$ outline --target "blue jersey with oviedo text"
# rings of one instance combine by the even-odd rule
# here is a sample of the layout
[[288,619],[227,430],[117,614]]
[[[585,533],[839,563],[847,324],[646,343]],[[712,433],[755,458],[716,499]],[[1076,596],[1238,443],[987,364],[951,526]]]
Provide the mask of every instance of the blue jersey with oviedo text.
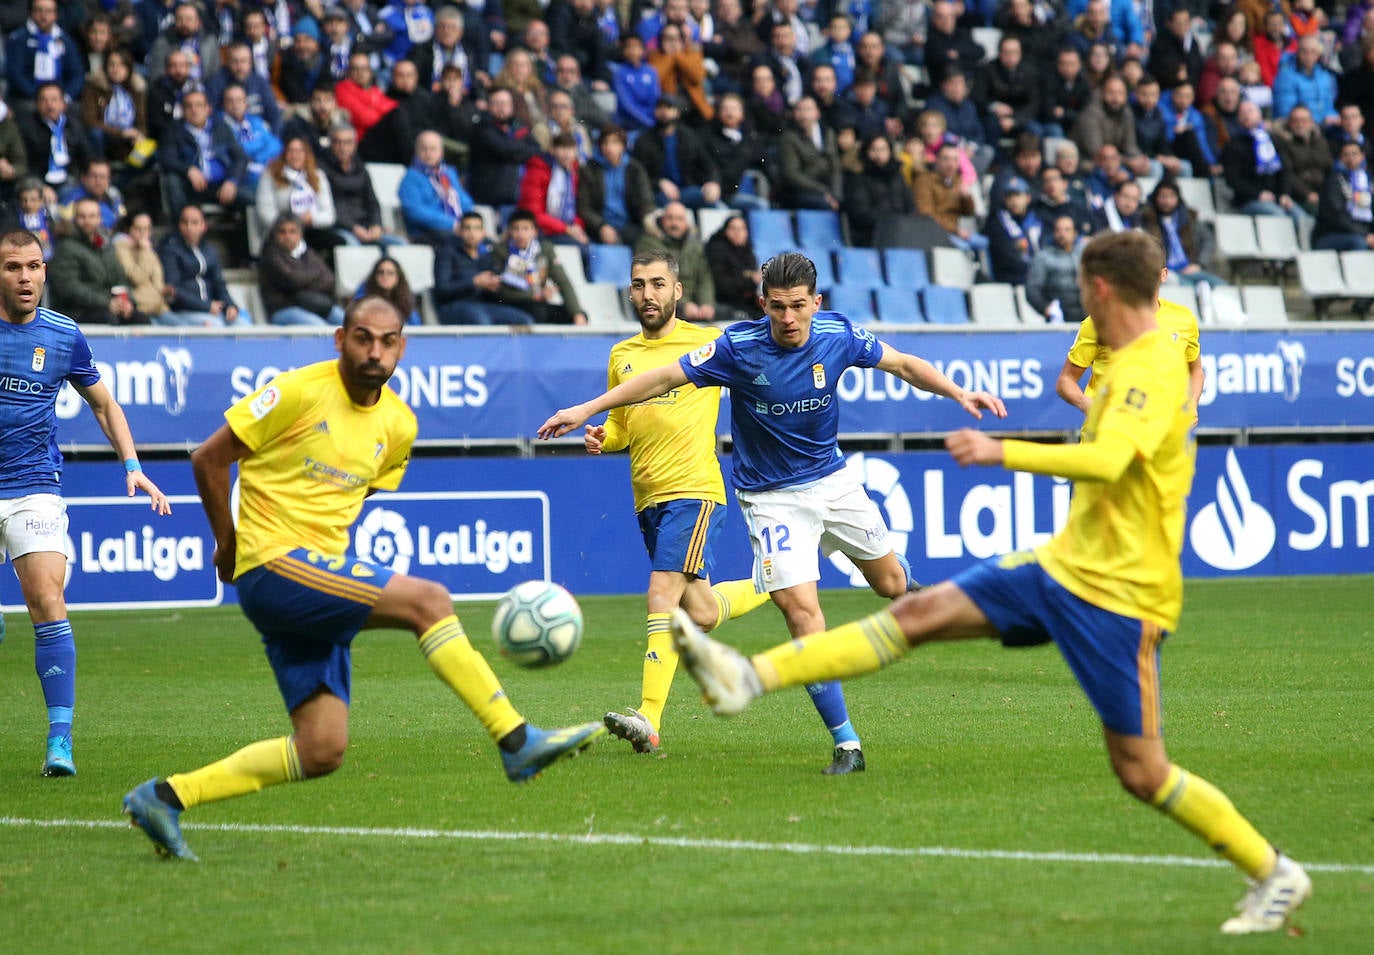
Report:
[[786,348],[773,341],[768,317],[732,325],[718,338],[681,357],[680,364],[690,381],[700,387],[717,385],[730,387],[734,486],[752,492],[812,483],[843,468],[843,456],[838,447],[839,412],[836,388],[841,375],[849,367],[875,367],[882,356],[882,345],[871,333],[856,327],[843,314],[823,311],[813,315],[809,339],[800,348]]
[[87,340],[75,322],[61,314],[39,306],[32,320],[22,325],[0,320],[0,498],[12,498],[35,493],[59,493],[62,461],[56,434],[56,400],[64,381],[87,387],[100,381]]

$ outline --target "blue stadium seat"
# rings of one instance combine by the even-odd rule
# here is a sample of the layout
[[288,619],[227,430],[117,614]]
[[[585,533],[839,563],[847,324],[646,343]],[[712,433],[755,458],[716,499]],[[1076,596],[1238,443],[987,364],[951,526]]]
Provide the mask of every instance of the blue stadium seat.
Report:
[[815,265],[817,274],[816,286],[818,291],[823,292],[827,291],[834,287],[836,282],[832,256],[829,250],[821,251],[807,252]]
[[907,248],[890,248],[883,251],[883,256],[887,285],[914,290],[925,289],[930,283],[926,256],[922,250]]
[[785,252],[798,250],[793,234],[791,214],[788,210],[751,210],[748,214],[751,243],[760,265],[775,255]]
[[970,321],[964,290],[947,286],[931,285],[920,292],[927,320],[936,324],[964,324]]
[[842,283],[867,288],[878,288],[885,284],[882,274],[880,253],[875,249],[845,247],[837,251],[838,262],[837,277]]
[[911,324],[926,321],[916,291],[912,289],[885,286],[877,289],[876,294],[879,318],[882,322],[901,324]]
[[586,279],[593,283],[610,283],[619,288],[627,287],[629,283],[632,253],[629,246],[619,245],[592,244],[588,246],[589,252],[589,266]]
[[845,246],[841,231],[840,220],[836,212],[829,210],[809,210],[803,209],[796,212],[796,229],[800,249],[810,256],[823,250],[837,250]]
[[869,288],[846,284],[840,284],[831,289],[829,309],[842,313],[855,323],[866,323],[876,321],[877,317],[873,304],[872,290]]

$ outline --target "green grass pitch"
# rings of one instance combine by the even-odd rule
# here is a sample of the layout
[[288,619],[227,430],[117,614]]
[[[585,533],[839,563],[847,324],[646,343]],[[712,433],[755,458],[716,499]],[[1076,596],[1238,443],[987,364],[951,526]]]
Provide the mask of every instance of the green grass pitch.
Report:
[[[1374,623],[1374,590],[1368,577],[1189,583],[1184,623],[1164,651],[1165,728],[1173,759],[1222,787],[1263,832],[1314,869],[1315,895],[1297,919],[1303,937],[1222,938],[1216,930],[1244,889],[1241,879],[1184,831],[1121,793],[1108,768],[1095,719],[1053,647],[1005,652],[991,643],[922,648],[897,666],[846,687],[870,771],[846,779],[821,776],[831,745],[803,691],[776,694],[733,721],[711,718],[683,673],[668,708],[661,756],[637,756],[613,739],[519,787],[506,783],[494,749],[463,705],[431,675],[407,634],[370,632],[356,641],[352,745],[336,776],[196,809],[182,818],[201,865],[163,862],[118,813],[121,794],[147,777],[195,767],[289,727],[259,645],[236,609],[76,615],[80,661],[74,780],[41,779],[43,716],[26,617],[11,613],[0,671],[0,952],[140,952],[773,953],[1342,953],[1374,953]],[[589,720],[638,701],[643,599],[583,598],[588,630],[578,655],[556,670],[521,671],[497,657],[487,633],[491,605],[459,605],[460,615],[525,715],[540,725]],[[765,607],[719,632],[747,651],[775,644],[785,633],[775,609]],[[833,624],[880,607],[871,594],[828,592],[822,601]]]

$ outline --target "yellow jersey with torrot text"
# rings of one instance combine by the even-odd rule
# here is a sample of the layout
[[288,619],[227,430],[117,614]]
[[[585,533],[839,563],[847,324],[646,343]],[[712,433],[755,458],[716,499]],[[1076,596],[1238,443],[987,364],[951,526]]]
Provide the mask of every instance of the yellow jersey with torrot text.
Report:
[[349,551],[349,530],[370,490],[395,490],[401,482],[418,429],[415,414],[390,387],[382,387],[379,401],[370,407],[354,404],[344,387],[337,359],[285,372],[226,411],[225,418],[233,433],[253,452],[239,462],[240,498],[237,525],[236,577],[294,549],[305,548],[333,557]]
[[1125,437],[1135,448],[1135,455],[1121,478],[1114,482],[1076,481],[1066,525],[1051,541],[1036,551],[1042,567],[1053,579],[1087,602],[1112,612],[1151,621],[1172,632],[1182,609],[1182,576],[1180,560],[1185,522],[1186,501],[1194,473],[1195,445],[1191,431],[1194,416],[1190,404],[1188,370],[1169,331],[1159,329],[1148,332],[1117,351],[1087,414],[1083,440],[1086,448],[1109,433]]
[[[1083,392],[1090,402],[1112,362],[1112,350],[1099,342],[1093,319],[1089,315],[1082,322],[1067,357],[1074,365],[1091,369],[1091,377]],[[1155,316],[1156,322],[1182,352],[1187,363],[1195,362],[1200,354],[1199,325],[1197,316],[1187,307],[1161,298]]]
[[[617,451],[629,447],[635,512],[670,500],[695,499],[725,503],[724,484],[716,451],[716,429],[720,400],[720,388],[699,388],[687,382],[661,396],[631,406],[614,409],[608,414],[603,451]],[[679,319],[671,331],[660,339],[646,339],[642,333],[613,345],[608,364],[608,389],[645,371],[676,363],[681,356],[719,337],[719,329],[693,325]]]

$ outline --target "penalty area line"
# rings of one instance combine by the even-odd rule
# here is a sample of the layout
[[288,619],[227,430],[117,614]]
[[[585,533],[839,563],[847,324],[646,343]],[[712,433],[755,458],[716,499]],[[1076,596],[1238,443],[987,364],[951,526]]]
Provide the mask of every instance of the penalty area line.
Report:
[[[704,839],[607,833],[573,834],[529,831],[469,830],[236,823],[185,823],[183,829],[192,832],[213,832],[407,840],[435,840],[492,842],[540,842],[590,846],[646,846],[695,850],[873,857],[929,858],[1100,865],[1124,865],[1197,868],[1228,868],[1232,865],[1224,860],[1183,856],[984,849],[931,846],[844,845],[744,840]],[[117,820],[41,819],[0,816],[0,828],[128,829],[129,823]],[[1308,872],[1374,874],[1374,864],[1302,862]]]

